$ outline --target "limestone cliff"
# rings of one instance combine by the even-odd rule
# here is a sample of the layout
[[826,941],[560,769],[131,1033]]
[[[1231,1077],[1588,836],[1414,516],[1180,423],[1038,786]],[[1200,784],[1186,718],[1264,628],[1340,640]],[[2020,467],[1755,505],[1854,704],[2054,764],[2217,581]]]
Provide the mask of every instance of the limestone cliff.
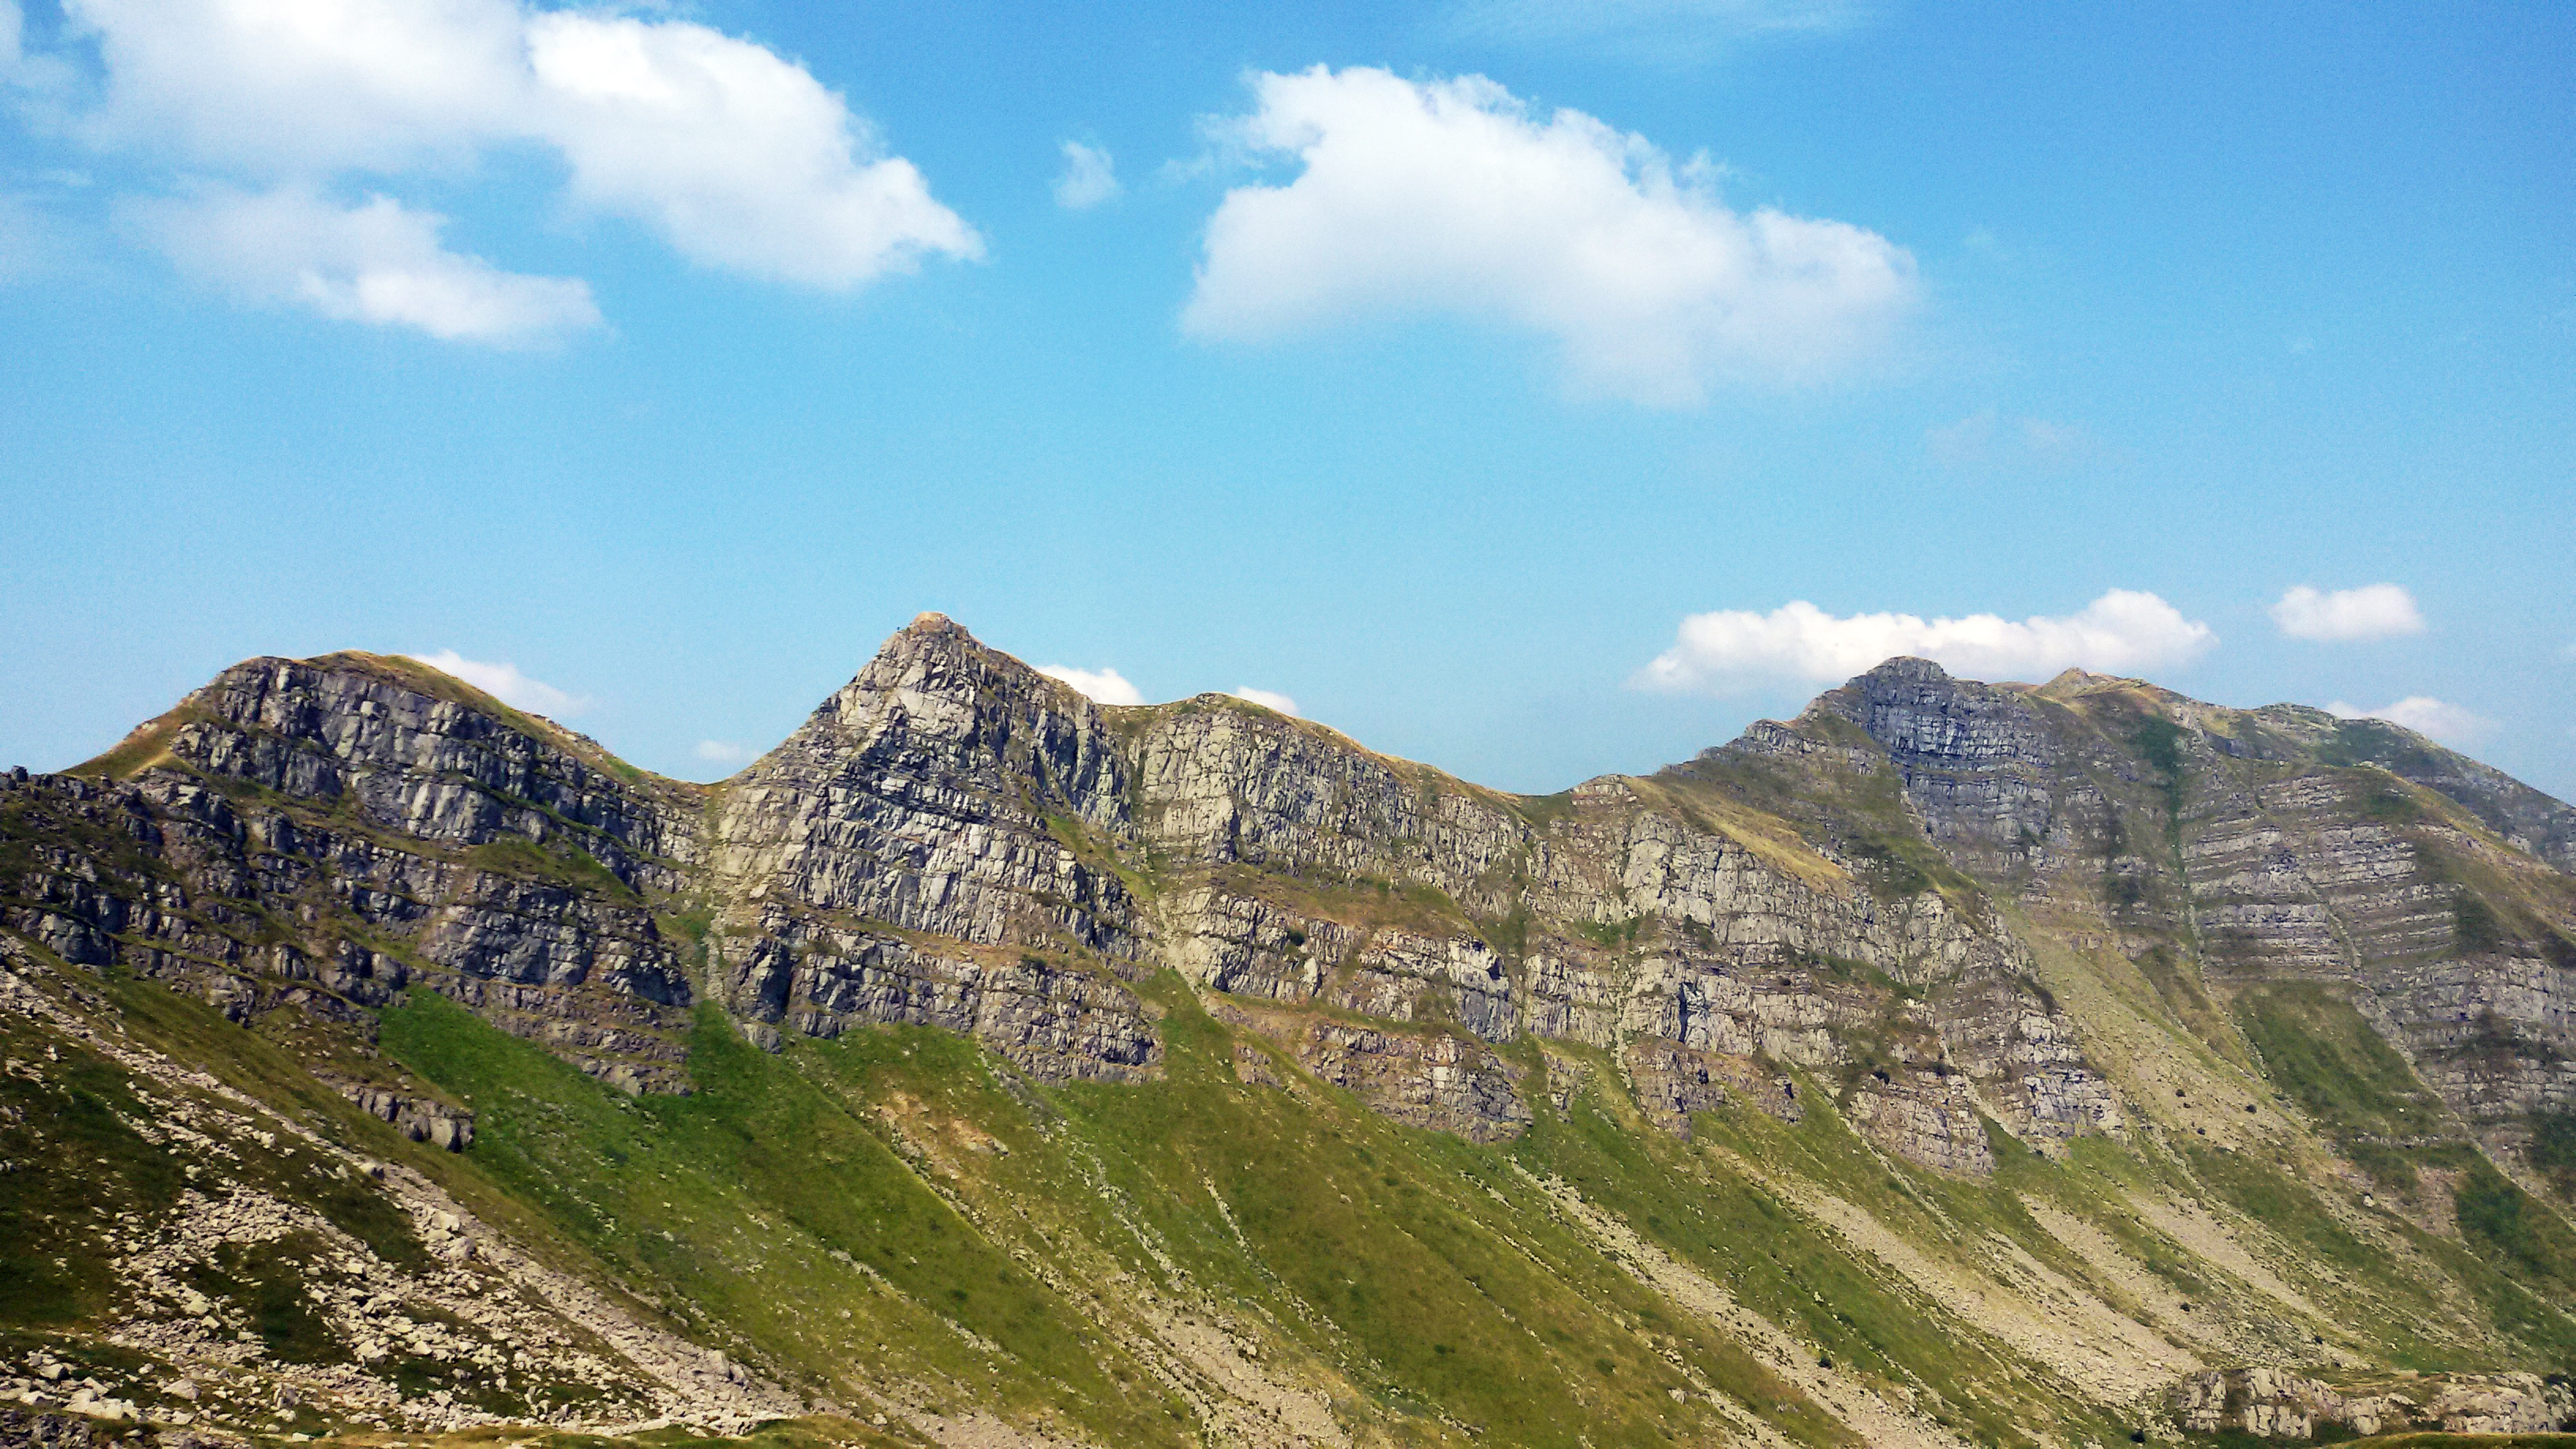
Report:
[[[139,1009],[118,982],[163,982],[280,1053],[347,1118],[467,1184],[493,1159],[492,1211],[617,1257],[588,1281],[664,1284],[653,1299],[550,1318],[561,1399],[664,1406],[706,1375],[654,1359],[666,1331],[807,1364],[806,1407],[857,1392],[823,1363],[897,1351],[861,1321],[956,1333],[970,1355],[879,1399],[932,1438],[976,1443],[977,1373],[1071,1383],[1059,1318],[1120,1343],[1083,1421],[1110,1438],[1165,1430],[1164,1393],[1224,1440],[1329,1442],[1363,1420],[1408,1439],[1350,1404],[1478,1393],[1393,1326],[1362,1355],[1332,1335],[1398,1323],[1339,1262],[1410,1243],[1384,1270],[1472,1319],[1519,1262],[1552,1264],[1493,1333],[1595,1313],[1651,1350],[1611,1392],[1613,1351],[1549,1347],[1567,1405],[1686,1418],[1720,1437],[1824,1443],[2007,1439],[2043,1408],[2072,1443],[2125,1415],[2193,1433],[2408,1421],[2364,1376],[2413,1362],[2517,1372],[2576,1342],[2576,1319],[2544,1306],[2576,1228],[2576,811],[2398,729],[2294,708],[2228,711],[2136,682],[2072,673],[2041,686],[1976,683],[1900,658],[1685,764],[1533,798],[1486,790],[1230,696],[1107,708],[925,614],[773,751],[717,786],[665,781],[413,661],[358,654],[242,663],[84,767],[0,782],[0,957],[31,1020],[78,1022],[76,1052],[103,1052]],[[365,1256],[325,1196],[260,1221],[346,1257],[330,1335],[376,1345],[362,1280],[442,1294],[394,1233]],[[667,1155],[722,1140],[780,1193],[710,1238],[665,1193]],[[846,1109],[866,1133],[788,1142],[702,1127],[687,1093],[794,1136]],[[788,1400],[728,1367],[703,1392],[774,1409]],[[769,1285],[804,1306],[707,1307],[735,1279]],[[1954,1379],[1907,1324],[1946,1323],[1937,1339],[1987,1366]],[[2470,1377],[2407,1401],[2485,1404],[2507,1380]],[[498,1075],[490,1027],[548,1054]],[[1014,1245],[970,1272],[945,1256],[961,1237]],[[1203,1317],[1225,1293],[1271,1305],[1218,1331]],[[952,1225],[869,1249],[906,1211]],[[873,1196],[892,1169],[923,1185],[902,1212]],[[177,1093],[194,1067],[114,1058]],[[1390,1142],[1465,1176],[1404,1178]],[[1731,1236],[1683,1234],[1714,1203],[1738,1213]],[[2514,1378],[2516,1424],[2558,1401]],[[239,1288],[251,1268],[173,1237]],[[1358,1227],[1320,1251],[1314,1225],[1347,1210]],[[162,1335],[194,1355],[215,1341],[182,1323]]]

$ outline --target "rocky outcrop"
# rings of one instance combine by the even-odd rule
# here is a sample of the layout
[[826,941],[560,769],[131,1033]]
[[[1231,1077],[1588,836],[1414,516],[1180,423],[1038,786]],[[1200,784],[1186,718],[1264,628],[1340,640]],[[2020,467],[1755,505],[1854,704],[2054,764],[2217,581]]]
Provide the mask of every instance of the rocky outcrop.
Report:
[[731,963],[721,986],[751,1023],[779,1023],[807,1035],[827,1038],[870,1023],[936,1026],[978,1039],[1041,1081],[1137,1081],[1153,1075],[1162,1050],[1148,1013],[1129,987],[1098,961],[967,946],[940,938],[832,925],[772,906],[762,917],[762,929]]
[[1218,1019],[1269,1038],[1316,1079],[1351,1092],[1380,1113],[1408,1125],[1450,1132],[1479,1143],[1515,1136],[1530,1120],[1530,1110],[1518,1087],[1525,1070],[1474,1038],[1443,1032],[1383,1028],[1306,1013],[1219,1005]]
[[942,616],[924,615],[728,790],[713,833],[712,888],[726,905],[713,931],[713,987],[738,1016],[824,1037],[867,1022],[939,1025],[978,1037],[1043,1081],[1136,1079],[1152,1073],[1161,1050],[1141,1004],[1111,968],[1140,957],[1138,910],[1114,864],[1116,846],[1129,838],[1130,769],[1101,710],[1072,689],[982,645]]
[[[1910,813],[1950,867],[2015,891],[2028,906],[2157,967],[2189,1025],[2231,1050],[2212,998],[2244,984],[2302,978],[2341,987],[2462,1114],[2496,1124],[2503,1144],[2531,1113],[2566,1110],[2576,1070],[2569,1009],[2576,984],[2576,892],[2569,889],[2565,843],[2576,812],[2393,726],[2283,706],[2248,713],[2207,706],[2137,682],[2071,672],[2039,688],[1957,681],[1926,660],[1894,660],[1823,696],[1798,722],[1754,730],[1720,757],[1757,762],[1811,800],[1860,793],[1872,766],[1844,749],[1853,732],[1882,749]],[[2028,1117],[2082,1131],[2116,1109],[2095,1090],[2079,1044],[2009,984],[2027,968],[2011,962],[1959,998],[1934,1001],[1943,1036],[1980,1077],[2019,1085]],[[1887,849],[1890,821],[1879,820],[1877,841],[1855,832],[1855,847]]]
[[1742,1104],[1784,1121],[1798,1121],[1804,1114],[1793,1079],[1748,1057],[1694,1050],[1676,1043],[1648,1037],[1632,1040],[1620,1058],[1633,1094],[1650,1121],[1687,1140],[1692,1134],[1690,1116]]
[[641,874],[667,885],[670,870],[695,858],[695,840],[682,786],[648,789],[619,775],[597,745],[545,722],[521,716],[412,661],[337,654],[313,661],[263,659],[236,666],[121,746],[151,764],[153,747],[207,777],[241,781],[290,798],[345,805],[363,824],[419,841],[469,846],[508,838],[542,842],[569,835],[631,886]]
[[[2576,884],[2517,849],[2546,850],[2563,806],[2514,793],[2455,760],[2295,713],[2221,711],[2132,682],[2071,673],[2040,687],[1960,682],[1924,660],[1895,660],[1691,763],[1648,778],[1606,776],[1544,801],[1509,797],[1368,752],[1329,730],[1223,696],[1108,710],[931,614],[913,622],[776,750],[715,792],[641,776],[586,741],[409,662],[356,655],[240,665],[84,773],[8,784],[14,847],[0,927],[72,963],[119,963],[195,992],[243,1021],[288,1005],[364,1034],[367,1011],[424,985],[624,1086],[683,1089],[685,1014],[710,993],[762,1040],[900,1022],[969,1033],[1041,1081],[1139,1081],[1159,1069],[1161,1041],[1138,986],[1167,965],[1216,1001],[1252,1010],[1317,1073],[1409,1114],[1507,1132],[1528,1110],[1488,1047],[1535,1035],[1627,1054],[1640,1100],[1667,1122],[1727,1100],[1727,1081],[1808,1072],[1889,1149],[1948,1170],[1983,1171],[1984,1120],[2035,1144],[2123,1128],[2125,1114],[1995,897],[2168,963],[2188,991],[2289,975],[2343,985],[2461,1109],[2503,1125],[2576,1101]],[[2499,913],[2470,881],[2510,878],[2519,894]]]
[[2546,1381],[2534,1374],[2458,1375],[2336,1389],[2321,1381],[2277,1369],[2259,1367],[2197,1372],[2180,1381],[2170,1394],[2175,1420],[2187,1432],[2206,1434],[2237,1432],[2270,1439],[2305,1440],[2321,1437],[2320,1430],[2341,1429],[2344,1438],[2426,1430],[2482,1435],[2547,1434],[2576,1423],[2576,1394],[2562,1381]]
[[1139,835],[1151,848],[1181,864],[1248,864],[1321,879],[1419,881],[1480,912],[1501,904],[1495,877],[1527,850],[1528,829],[1503,796],[1474,789],[1423,767],[1387,760],[1324,728],[1222,696],[1204,696],[1154,710],[1139,728],[1135,745]]
[[2378,719],[2344,719],[2314,708],[2276,704],[2253,712],[2251,717],[2316,758],[2336,765],[2371,765],[2445,796],[2513,847],[2566,872],[2576,872],[2576,809],[2520,782],[2491,767],[2447,749],[2404,727]]
[[1844,1104],[1847,1117],[1869,1138],[1910,1161],[1941,1171],[1983,1176],[1994,1170],[1993,1150],[1986,1138],[1983,1121],[1961,1083],[1952,1077],[1909,1077],[1901,1082],[1873,1077],[1855,1089]]
[[[1127,831],[1128,771],[1100,710],[1071,688],[983,647],[945,618],[928,614],[899,634],[862,672],[728,789],[718,816],[710,862],[719,892],[741,912],[781,906],[802,913],[827,912],[981,945],[1076,948],[1119,958],[1135,957],[1131,901],[1115,871],[1078,848],[1086,831],[1121,836]],[[727,959],[735,959],[760,939],[758,920],[728,922]]]
[[401,1093],[381,1085],[340,1078],[324,1071],[314,1075],[366,1112],[396,1127],[413,1141],[429,1143],[450,1152],[463,1152],[473,1141],[474,1115],[472,1111],[422,1095]]
[[681,1087],[679,1035],[695,992],[649,901],[676,886],[695,851],[692,788],[621,773],[595,746],[407,661],[341,654],[314,661],[257,660],[230,670],[78,774],[11,778],[0,790],[15,867],[0,884],[0,925],[78,965],[116,964],[196,994],[240,1022],[286,1007],[369,1034],[368,1012],[410,985],[426,985],[477,1006],[502,1027],[543,1041],[593,1074],[635,1088]]

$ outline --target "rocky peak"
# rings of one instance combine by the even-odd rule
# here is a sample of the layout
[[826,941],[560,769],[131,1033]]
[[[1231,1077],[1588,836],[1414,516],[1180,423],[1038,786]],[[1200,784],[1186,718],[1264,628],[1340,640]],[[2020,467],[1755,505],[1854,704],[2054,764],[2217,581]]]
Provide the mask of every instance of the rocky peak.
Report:
[[369,824],[423,840],[471,846],[511,837],[543,842],[566,836],[631,879],[631,855],[684,860],[694,855],[691,805],[696,789],[623,767],[592,743],[541,718],[524,715],[425,664],[387,656],[345,652],[309,660],[261,658],[233,666],[83,771],[123,776],[166,764],[312,802],[348,801]]
[[892,637],[862,671],[829,699],[742,784],[739,794],[752,797],[783,782],[811,782],[831,777],[892,777],[892,785],[966,790],[994,797],[1030,790],[1047,806],[1112,829],[1125,821],[1127,775],[1097,706],[1068,686],[986,645],[943,615],[926,612]]
[[1916,768],[1980,768],[2009,763],[2052,764],[2055,750],[2021,691],[1954,678],[1933,661],[1901,657],[1887,661],[1823,697],[1818,703],[1860,726],[1909,774]]
[[[830,1035],[854,1020],[903,1020],[941,1024],[982,1037],[1047,1077],[1073,1076],[1107,1061],[1121,1071],[1150,1062],[1154,1050],[1124,989],[1084,977],[1068,963],[1136,956],[1136,910],[1107,853],[1129,834],[1130,771],[1099,708],[1076,691],[983,644],[946,617],[927,613],[893,636],[860,673],[727,791],[715,830],[713,891],[721,907],[711,959],[713,989],[740,1017]],[[1031,1014],[1027,1002],[1050,997],[1076,1005],[1059,1015]]]

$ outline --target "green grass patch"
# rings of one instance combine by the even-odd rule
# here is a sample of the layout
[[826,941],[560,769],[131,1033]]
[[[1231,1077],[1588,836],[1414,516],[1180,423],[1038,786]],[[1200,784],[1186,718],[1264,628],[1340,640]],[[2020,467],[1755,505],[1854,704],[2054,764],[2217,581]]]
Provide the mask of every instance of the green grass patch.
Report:
[[526,879],[542,880],[578,892],[599,894],[630,905],[640,900],[636,891],[585,849],[564,839],[549,846],[510,836],[478,845],[465,852],[466,863],[479,870]]
[[2276,1086],[2291,1096],[2321,1128],[2341,1143],[2370,1138],[2416,1138],[2445,1131],[2445,1120],[2434,1094],[2418,1079],[2409,1065],[2345,999],[2321,985],[2294,982],[2244,992],[2237,1003],[2240,1027]]
[[1157,1387],[1117,1352],[1082,1343],[1068,1305],[966,1218],[849,1107],[782,1060],[751,1048],[717,1012],[705,1011],[691,1038],[691,1095],[628,1098],[430,993],[415,992],[383,1018],[385,1050],[415,1072],[460,1094],[478,1113],[475,1161],[502,1188],[538,1209],[703,1341],[730,1342],[792,1382],[831,1387],[887,1371],[988,1384],[996,1407],[1024,1412],[1064,1398],[1083,1422],[1119,1442],[1168,1443],[1178,1430]]

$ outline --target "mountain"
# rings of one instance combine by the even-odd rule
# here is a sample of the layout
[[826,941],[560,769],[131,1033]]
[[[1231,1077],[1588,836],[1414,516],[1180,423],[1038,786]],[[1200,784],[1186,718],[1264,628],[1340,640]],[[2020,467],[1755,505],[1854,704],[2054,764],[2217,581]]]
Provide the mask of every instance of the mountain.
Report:
[[717,786],[663,780],[415,661],[357,653],[238,664],[90,764],[0,785],[0,1396],[0,1436],[98,1443],[140,1428],[166,1444],[395,1433],[747,1434],[778,1444],[2041,1445],[2556,1428],[2576,1412],[2576,810],[2395,726],[2287,706],[2241,712],[2082,672],[2034,686],[1969,682],[1900,658],[1685,764],[1533,798],[1482,789],[1230,696],[1106,708],[925,614],[773,751]]

